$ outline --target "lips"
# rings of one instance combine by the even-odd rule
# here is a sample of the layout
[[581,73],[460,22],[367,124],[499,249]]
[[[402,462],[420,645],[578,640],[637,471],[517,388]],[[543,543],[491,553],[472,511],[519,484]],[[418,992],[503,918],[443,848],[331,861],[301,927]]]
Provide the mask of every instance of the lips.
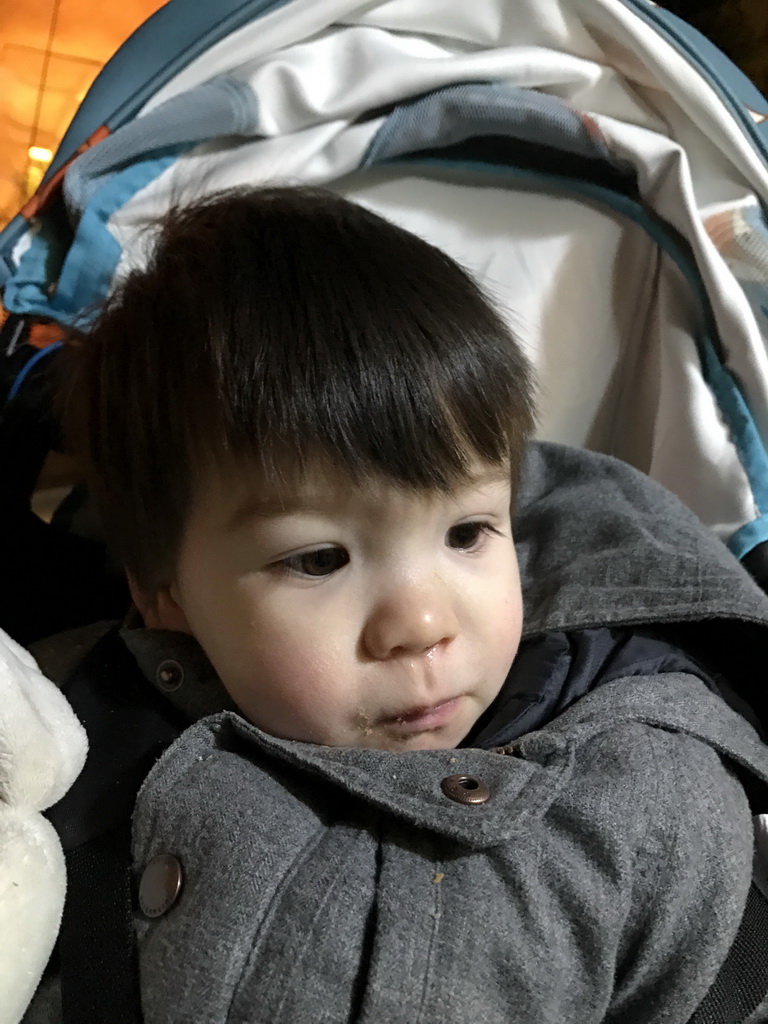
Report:
[[430,705],[415,707],[390,717],[385,720],[388,725],[396,727],[400,731],[410,733],[435,729],[447,723],[457,711],[462,697],[454,697]]

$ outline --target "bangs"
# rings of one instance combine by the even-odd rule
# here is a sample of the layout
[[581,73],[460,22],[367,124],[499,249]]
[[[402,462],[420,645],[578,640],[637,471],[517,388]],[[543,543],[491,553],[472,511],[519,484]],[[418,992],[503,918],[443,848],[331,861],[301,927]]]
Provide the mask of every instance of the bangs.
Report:
[[[197,451],[205,452],[217,438],[223,453],[255,460],[267,478],[276,477],[284,466],[293,464],[300,474],[319,454],[357,481],[376,475],[410,488],[448,490],[467,475],[471,462],[509,463],[531,431],[534,418],[530,369],[508,327],[466,273],[441,251],[365,210],[332,197],[332,212],[309,225],[289,216],[258,231],[260,250],[267,242],[269,257],[256,273],[239,270],[229,276],[219,308],[232,314],[208,328],[206,354],[188,400],[191,408],[208,407],[192,440]],[[204,320],[200,308],[192,313],[197,324]]]
[[[501,339],[492,344],[485,334],[481,359],[468,348],[446,344],[444,333],[424,331],[424,321],[400,319],[391,325],[357,315],[353,330],[322,317],[308,318],[294,345],[265,345],[266,351],[256,354],[249,344],[241,365],[224,364],[213,388],[198,396],[191,407],[210,409],[199,421],[192,446],[202,455],[219,440],[221,455],[254,459],[266,478],[274,477],[292,463],[300,474],[318,457],[328,460],[357,482],[369,476],[382,476],[409,488],[447,490],[465,477],[474,461],[496,464],[507,462],[529,424],[520,416],[521,394],[527,393],[523,367],[510,366],[511,354]],[[327,345],[327,330],[333,331],[333,346]],[[267,328],[256,335],[264,340]]]

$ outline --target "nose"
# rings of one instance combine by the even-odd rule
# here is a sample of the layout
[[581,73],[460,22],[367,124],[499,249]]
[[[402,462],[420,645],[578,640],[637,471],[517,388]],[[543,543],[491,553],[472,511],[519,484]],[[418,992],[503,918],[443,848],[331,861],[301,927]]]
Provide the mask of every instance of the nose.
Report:
[[432,586],[404,585],[389,593],[375,605],[364,627],[362,639],[366,654],[378,661],[403,655],[413,656],[423,654],[440,644],[448,644],[458,633],[458,620],[448,591],[440,584]]

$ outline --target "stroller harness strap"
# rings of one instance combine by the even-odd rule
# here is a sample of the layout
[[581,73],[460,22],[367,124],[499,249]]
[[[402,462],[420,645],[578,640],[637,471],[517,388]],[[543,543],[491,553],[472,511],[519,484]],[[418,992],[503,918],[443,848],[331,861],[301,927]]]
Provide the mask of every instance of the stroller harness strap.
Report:
[[751,1016],[764,1000],[768,991],[768,901],[754,882],[750,888],[744,913],[738,933],[729,953],[704,1001],[690,1020],[689,1024],[741,1024]]
[[[121,826],[66,853],[68,888],[59,941],[59,955],[61,967],[61,989],[64,1024],[142,1024],[136,944],[133,937],[133,907],[130,865],[130,820]],[[100,893],[100,899],[94,899],[94,892]]]

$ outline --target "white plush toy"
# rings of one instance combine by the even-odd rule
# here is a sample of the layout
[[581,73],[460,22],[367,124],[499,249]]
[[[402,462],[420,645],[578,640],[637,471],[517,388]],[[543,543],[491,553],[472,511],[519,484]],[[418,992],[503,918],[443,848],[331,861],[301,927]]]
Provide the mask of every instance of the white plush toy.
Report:
[[65,795],[83,767],[87,750],[86,734],[58,688],[42,675],[31,655],[0,630],[0,1024],[16,1024],[21,1020],[42,975],[59,930],[66,886],[64,858],[57,834],[41,813]]

